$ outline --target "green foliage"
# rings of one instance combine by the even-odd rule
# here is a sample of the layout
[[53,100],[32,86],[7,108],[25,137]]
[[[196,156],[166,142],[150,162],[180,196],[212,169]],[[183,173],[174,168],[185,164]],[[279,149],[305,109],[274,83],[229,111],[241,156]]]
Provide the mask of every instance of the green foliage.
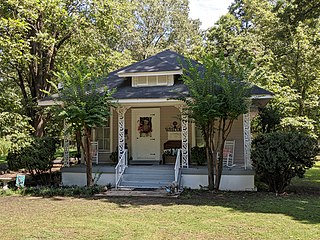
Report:
[[27,136],[31,133],[33,129],[28,122],[29,118],[25,116],[18,113],[10,112],[1,112],[0,115],[0,137],[6,137],[10,140],[14,142],[16,141],[16,139],[22,138]]
[[87,187],[72,186],[70,187],[61,187],[57,188],[51,187],[53,188],[47,187],[30,187],[25,189],[22,193],[24,195],[38,196],[45,197],[61,196],[76,197],[91,197],[95,194],[102,192],[105,188],[103,186],[93,185],[95,186]]
[[252,145],[252,153],[253,165],[260,180],[268,184],[269,190],[278,193],[282,193],[289,184],[292,178],[296,176],[302,178],[307,169],[311,168],[313,166],[315,157],[318,152],[318,144],[316,139],[304,134],[296,132],[291,132],[287,133],[283,132],[274,132],[260,135],[253,140]]
[[8,165],[9,169],[16,171],[20,169],[27,169],[32,175],[44,173],[52,168],[52,162],[54,159],[54,153],[55,155],[57,141],[54,139],[46,137],[42,138],[38,138],[34,137],[28,142],[24,143],[24,145],[20,145],[10,150],[7,157]]
[[74,68],[68,72],[64,71],[57,74],[57,78],[63,82],[64,87],[60,94],[59,100],[64,102],[60,116],[67,120],[75,130],[82,130],[85,125],[91,128],[94,126],[104,126],[110,114],[111,100],[111,94],[106,87],[101,87],[102,75],[100,79],[92,74],[96,74],[94,70],[85,65],[85,63],[81,62],[74,66]]
[[204,165],[206,162],[207,161],[206,156],[206,151],[205,147],[200,147],[196,146],[191,148],[191,161],[194,162],[198,165]]
[[[208,164],[209,184],[209,188],[218,190],[220,183],[223,165],[223,161],[222,157],[217,160],[217,153],[223,157],[223,150],[224,144],[231,130],[234,121],[242,114],[247,113],[250,105],[250,94],[248,82],[251,76],[250,66],[243,67],[233,57],[227,58],[222,57],[216,58],[209,55],[203,58],[203,65],[199,65],[195,62],[189,62],[188,66],[184,71],[183,79],[189,90],[190,96],[183,98],[187,105],[186,112],[195,122],[201,130],[206,144]],[[216,180],[214,184],[214,172],[216,175]]]
[[166,49],[170,49],[180,53],[193,55],[202,43],[202,39],[199,27],[201,23],[197,20],[193,20],[188,17],[189,10],[188,1],[186,0],[143,0],[145,1],[135,0],[131,1],[133,6],[132,32],[128,34],[126,46],[130,49],[135,60],[142,60],[155,54],[156,53]]
[[[42,1],[34,0],[3,0],[0,4],[0,60],[1,64],[0,79],[6,82],[5,89],[9,90],[13,89],[19,94],[11,94],[19,97],[18,101],[22,106],[18,110],[29,117],[37,136],[42,136],[44,132],[44,124],[46,116],[37,105],[37,101],[53,91],[50,81],[56,82],[53,72],[60,70],[69,70],[70,66],[82,59],[86,59],[91,66],[95,65],[104,66],[109,65],[111,69],[115,67],[121,67],[131,60],[129,53],[118,44],[122,32],[126,32],[129,2],[125,0],[107,0],[103,1],[97,0],[90,1],[84,0],[46,0]],[[0,105],[3,100],[0,93]],[[4,107],[0,106],[0,110]]]
[[[252,81],[275,93],[274,104],[281,107],[281,119],[286,117],[282,122],[280,127],[310,130],[313,124],[314,133],[319,134],[320,128],[319,114],[320,64],[319,30],[320,24],[319,14],[320,10],[320,5],[313,1],[286,0],[282,1],[246,0],[237,0],[229,7],[229,13],[221,17],[217,24],[208,32],[207,50],[214,53],[234,56],[241,62],[245,62],[247,58],[252,58],[257,70],[263,76]],[[303,127],[298,124],[300,119],[304,119]]]
[[0,156],[4,156],[7,155],[9,150],[11,146],[11,142],[4,138],[0,138]]
[[100,79],[94,74],[98,74],[95,70],[91,68],[85,63],[81,61],[69,71],[64,71],[60,73],[56,74],[57,78],[63,82],[64,88],[60,93],[59,100],[63,102],[62,108],[58,108],[60,117],[66,120],[69,125],[68,130],[70,131],[83,133],[85,142],[81,145],[84,151],[87,170],[87,185],[92,186],[92,176],[91,141],[92,141],[91,132],[92,127],[97,126],[104,126],[110,115],[110,107],[115,105],[110,101],[112,100],[111,95],[114,92],[109,92],[107,88],[101,85],[102,75]]
[[257,118],[253,120],[254,126],[255,126],[255,130],[262,133],[269,133],[278,130],[281,122],[281,117],[282,113],[279,107],[275,106],[271,104],[268,104],[267,106],[261,109],[259,109],[259,113]]

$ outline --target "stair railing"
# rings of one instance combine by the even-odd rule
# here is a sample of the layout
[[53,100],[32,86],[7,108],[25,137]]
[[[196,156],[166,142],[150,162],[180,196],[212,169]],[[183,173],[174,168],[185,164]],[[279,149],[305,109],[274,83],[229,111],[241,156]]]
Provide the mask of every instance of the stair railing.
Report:
[[115,168],[115,188],[117,189],[119,185],[121,178],[125,170],[128,166],[128,151],[126,148],[123,153],[120,156],[118,163]]
[[180,184],[180,177],[181,161],[181,149],[178,149],[176,158],[174,170],[175,172],[175,181],[179,186]]

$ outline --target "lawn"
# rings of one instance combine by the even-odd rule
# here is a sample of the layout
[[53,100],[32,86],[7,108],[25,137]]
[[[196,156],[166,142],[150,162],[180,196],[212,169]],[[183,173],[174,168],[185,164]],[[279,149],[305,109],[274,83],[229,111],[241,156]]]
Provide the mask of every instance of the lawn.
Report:
[[[0,211],[1,239],[320,239],[320,191],[302,191],[279,196],[271,193],[256,192],[252,193],[237,193],[233,192],[215,193],[194,191],[186,192],[181,198],[136,198],[132,197],[122,198],[113,197],[97,199],[62,197],[45,198],[13,196],[0,196]],[[306,183],[312,184],[308,187],[316,189],[320,186],[320,168],[319,161],[314,168],[308,171],[305,180],[294,180],[297,188]]]

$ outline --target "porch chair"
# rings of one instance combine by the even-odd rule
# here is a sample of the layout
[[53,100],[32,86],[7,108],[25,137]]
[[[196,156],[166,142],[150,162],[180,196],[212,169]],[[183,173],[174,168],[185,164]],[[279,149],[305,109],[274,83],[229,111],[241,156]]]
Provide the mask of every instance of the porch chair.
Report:
[[[234,165],[234,154],[235,144],[235,140],[230,140],[232,141],[225,141],[223,153],[223,166],[228,167],[233,167]],[[219,157],[218,155],[217,157]]]

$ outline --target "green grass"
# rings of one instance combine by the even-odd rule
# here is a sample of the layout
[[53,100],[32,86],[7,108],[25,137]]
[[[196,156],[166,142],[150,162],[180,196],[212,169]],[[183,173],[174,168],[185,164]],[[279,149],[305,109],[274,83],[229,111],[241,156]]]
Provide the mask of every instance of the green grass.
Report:
[[292,184],[293,186],[289,189],[300,190],[309,190],[320,191],[320,160],[318,160],[319,161],[316,161],[314,167],[306,171],[304,178],[299,178],[297,177],[292,180]]
[[293,195],[277,197],[273,194],[259,193],[228,193],[214,194],[208,193],[194,193],[179,199],[131,198],[84,199],[66,198],[45,198],[10,196],[0,197],[0,208],[1,216],[0,220],[2,239],[320,239],[320,205],[319,196],[309,196]]
[[315,167],[307,171],[306,178],[294,180],[293,187],[301,190],[277,197],[274,193],[258,192],[232,192],[212,193],[205,191],[197,191],[185,192],[179,199],[171,198],[136,198],[132,197],[122,198],[113,197],[97,199],[64,197],[57,197],[45,198],[26,196],[0,196],[0,213],[1,239],[124,239],[275,239],[320,239],[320,191],[302,191],[306,189],[320,187],[319,161]]

